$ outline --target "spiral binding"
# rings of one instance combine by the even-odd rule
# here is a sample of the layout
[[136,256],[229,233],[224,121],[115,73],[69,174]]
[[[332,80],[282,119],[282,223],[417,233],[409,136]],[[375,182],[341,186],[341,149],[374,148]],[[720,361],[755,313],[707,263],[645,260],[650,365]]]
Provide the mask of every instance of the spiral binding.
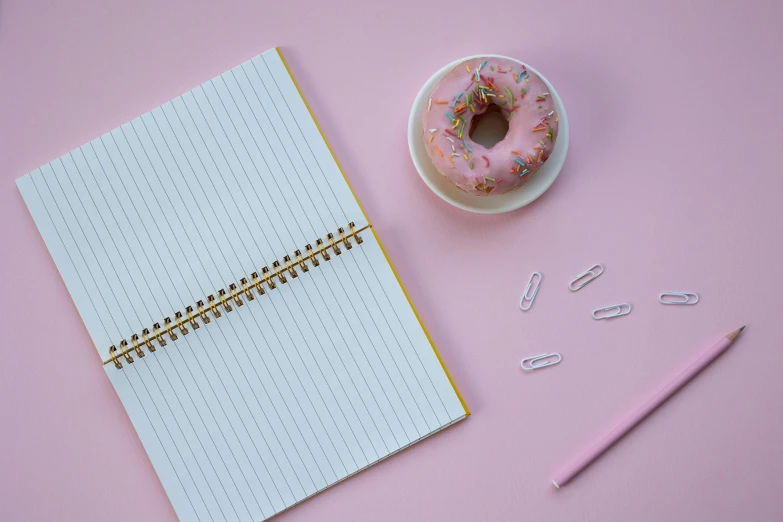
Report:
[[203,325],[209,324],[213,318],[219,319],[222,315],[244,305],[243,297],[250,301],[266,293],[265,284],[271,291],[277,288],[276,278],[281,285],[287,283],[288,277],[295,278],[299,276],[297,269],[305,273],[310,270],[308,262],[317,268],[320,264],[319,256],[328,262],[331,258],[329,250],[339,256],[342,252],[340,244],[347,250],[352,249],[351,237],[360,245],[364,240],[357,234],[370,228],[369,224],[357,230],[352,221],[348,226],[348,231],[341,227],[337,231],[337,235],[328,232],[325,243],[320,237],[315,241],[315,249],[308,243],[303,254],[299,249],[294,252],[293,257],[286,255],[281,263],[274,260],[271,270],[267,267],[262,267],[260,275],[254,271],[250,276],[250,280],[242,277],[238,283],[231,283],[227,289],[219,289],[216,296],[208,295],[205,302],[199,299],[194,305],[186,306],[184,315],[181,311],[175,312],[173,321],[170,317],[164,318],[163,325],[154,322],[152,329],[144,328],[140,335],[133,334],[130,339],[130,344],[124,339],[109,348],[109,359],[103,362],[104,366],[112,362],[118,370],[123,368],[122,357],[129,364],[134,362],[133,354],[140,358],[145,356],[145,349],[150,352],[155,352],[157,348],[153,342],[164,348],[167,344],[166,336],[173,342],[190,332],[189,327],[193,330],[200,329],[199,319]]

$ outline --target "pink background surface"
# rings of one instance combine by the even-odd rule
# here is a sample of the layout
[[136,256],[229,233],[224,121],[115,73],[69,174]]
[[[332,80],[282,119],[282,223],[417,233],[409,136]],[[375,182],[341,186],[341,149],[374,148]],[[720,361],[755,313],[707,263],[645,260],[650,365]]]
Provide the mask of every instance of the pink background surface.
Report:
[[[573,521],[783,521],[783,389],[780,317],[783,288],[782,147],[781,2],[667,2],[495,1],[302,2],[298,1],[0,0],[0,332],[0,521],[174,521],[176,516],[105,374],[76,311],[13,181],[25,173],[254,55],[279,44],[474,414],[471,418],[279,516],[279,521],[520,520]],[[481,52],[504,54],[529,61],[555,84],[568,110],[572,141],[565,169],[550,190],[535,204],[504,216],[478,216],[450,207],[427,190],[407,157],[406,126],[410,103],[431,72],[455,58]],[[565,490],[553,490],[551,474],[644,398],[699,350],[745,322],[750,325],[736,346]],[[657,293],[674,289],[700,292],[703,301],[693,308],[658,305]],[[545,351],[560,351],[561,365],[523,375],[519,360]],[[530,272],[541,271],[545,279],[531,313],[516,307]],[[621,301],[633,302],[632,315],[612,321],[592,321],[591,309]],[[572,295],[565,284],[596,261],[607,265],[604,276]]]

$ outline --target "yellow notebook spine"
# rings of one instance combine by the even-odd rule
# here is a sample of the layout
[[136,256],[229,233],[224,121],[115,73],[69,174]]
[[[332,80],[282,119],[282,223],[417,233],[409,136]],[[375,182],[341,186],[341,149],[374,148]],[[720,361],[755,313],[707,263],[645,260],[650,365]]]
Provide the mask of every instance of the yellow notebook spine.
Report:
[[325,241],[319,238],[315,241],[315,249],[308,243],[303,252],[297,249],[292,256],[286,255],[281,262],[273,261],[272,268],[262,267],[260,276],[257,271],[250,274],[250,278],[241,278],[238,282],[229,284],[227,289],[217,290],[217,297],[210,295],[206,297],[206,303],[200,299],[193,305],[186,306],[185,311],[176,311],[173,321],[170,317],[163,318],[163,325],[154,322],[151,333],[149,328],[142,329],[141,334],[132,334],[129,342],[125,339],[109,348],[109,358],[102,363],[105,365],[113,363],[117,369],[123,369],[123,361],[130,364],[134,362],[134,355],[140,358],[145,356],[145,349],[150,352],[156,352],[155,341],[161,347],[166,346],[168,341],[176,341],[180,334],[184,336],[215,319],[221,318],[223,313],[231,313],[236,308],[244,305],[243,298],[250,301],[266,293],[265,286],[270,290],[276,289],[278,283],[286,284],[289,278],[299,277],[298,269],[306,274],[310,269],[309,264],[317,268],[320,264],[319,256],[325,261],[331,260],[330,250],[336,255],[341,255],[342,251],[341,246],[348,250],[354,247],[351,240],[360,245],[363,241],[359,233],[372,227],[368,225],[357,229],[352,221],[346,229],[339,227],[336,234],[328,233]]

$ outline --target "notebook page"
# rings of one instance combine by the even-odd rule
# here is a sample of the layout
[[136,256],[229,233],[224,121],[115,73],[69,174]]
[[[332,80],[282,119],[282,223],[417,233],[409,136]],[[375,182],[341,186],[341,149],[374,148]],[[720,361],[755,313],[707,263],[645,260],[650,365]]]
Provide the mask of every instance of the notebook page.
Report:
[[[462,417],[466,414],[371,231],[363,232],[364,243],[304,272],[229,313],[174,341],[118,371],[112,364],[105,367],[181,520],[263,520]],[[352,221],[360,228],[366,221],[277,53],[273,49],[35,171],[17,182],[101,356],[106,359],[108,347],[230,284]]]

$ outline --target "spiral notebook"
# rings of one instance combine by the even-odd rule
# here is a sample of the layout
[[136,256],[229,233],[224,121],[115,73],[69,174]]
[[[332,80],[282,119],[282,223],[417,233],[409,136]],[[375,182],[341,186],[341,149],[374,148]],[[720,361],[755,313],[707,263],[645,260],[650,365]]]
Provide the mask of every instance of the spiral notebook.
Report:
[[18,186],[102,359],[105,368],[181,521],[262,521],[464,417],[469,414],[296,85],[278,49],[270,50],[20,178]]

